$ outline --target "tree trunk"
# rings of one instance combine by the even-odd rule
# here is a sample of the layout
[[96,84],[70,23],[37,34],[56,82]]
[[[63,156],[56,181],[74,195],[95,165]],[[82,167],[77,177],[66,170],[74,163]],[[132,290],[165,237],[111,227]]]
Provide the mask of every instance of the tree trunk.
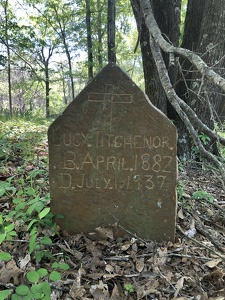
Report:
[[13,113],[12,100],[12,95],[11,78],[11,56],[9,44],[8,29],[8,0],[6,0],[5,3],[4,7],[5,19],[5,43],[7,50],[7,66],[8,84],[8,88],[9,104],[9,108],[10,113],[11,117]]
[[59,15],[57,9],[57,4],[53,5],[55,6],[52,6],[57,17],[58,24],[60,29],[60,37],[62,41],[65,51],[67,58],[69,69],[69,75],[71,87],[72,100],[76,99],[75,98],[75,90],[73,76],[72,60],[70,52],[68,43],[66,37],[66,31],[64,27],[64,24],[61,23]]
[[50,103],[49,99],[50,95],[50,88],[49,77],[49,73],[48,62],[45,66],[45,83],[46,99],[46,117],[47,119],[50,115]]
[[102,43],[103,45],[102,39],[103,35],[102,28],[102,8],[100,4],[100,0],[97,0],[97,14],[98,12],[97,21],[97,30],[98,40],[97,53],[99,68],[100,71],[102,69],[103,65],[102,48],[103,50]]
[[89,80],[93,79],[93,57],[92,48],[93,50],[92,44],[91,27],[91,16],[90,5],[90,1],[88,0],[86,0],[86,21],[87,35],[87,39],[88,57],[88,78]]
[[46,117],[47,119],[50,115],[50,85],[49,68],[49,62],[51,57],[52,57],[54,49],[54,47],[48,49],[48,54],[46,58],[44,49],[43,45],[39,53],[39,60],[43,65],[45,77],[44,79],[45,87],[45,94],[46,112]]
[[201,157],[206,159],[216,167],[219,171],[222,179],[225,181],[225,168],[223,159],[212,154],[205,146],[199,135],[199,131],[214,139],[219,143],[225,146],[225,138],[219,135],[212,130],[198,118],[194,110],[177,95],[169,77],[169,73],[161,53],[162,51],[169,54],[172,58],[173,62],[175,56],[184,58],[191,62],[194,67],[204,79],[220,89],[224,94],[225,90],[225,79],[217,73],[210,67],[194,52],[188,49],[177,47],[173,45],[165,39],[161,32],[155,19],[151,4],[148,0],[140,0],[140,6],[141,8],[140,13],[142,13],[147,27],[149,31],[149,43],[154,61],[159,75],[160,81],[168,100],[177,113],[187,129],[188,133],[192,138],[193,142]]
[[[174,111],[171,107],[167,100],[167,98],[161,84],[157,69],[154,60],[152,56],[151,49],[149,41],[149,31],[146,26],[144,17],[141,11],[140,0],[131,0],[131,2],[136,21],[139,34],[140,43],[142,55],[143,67],[145,82],[145,91],[152,103],[167,115],[174,116]],[[179,40],[179,28],[180,12],[181,0],[166,0],[162,1],[152,0],[151,2],[155,17],[159,27],[161,30],[163,35],[165,35],[166,39],[172,43],[177,47]],[[168,54],[164,54],[163,57],[167,67],[169,71],[171,82],[174,83],[176,79],[177,72],[176,69],[175,62],[171,62]]]
[[111,62],[116,63],[116,56],[115,37],[115,0],[108,0],[108,62]]
[[66,84],[65,75],[63,63],[62,61],[59,66],[60,66],[61,76],[62,80],[63,96],[63,100],[64,100],[63,102],[66,106],[68,103],[68,98],[66,94]]
[[[221,100],[224,96],[214,84],[218,80],[214,79],[212,83],[205,79],[205,75],[200,75],[201,65],[193,67],[193,63],[189,58],[187,63],[183,58],[179,58],[183,71],[182,75],[179,79],[179,84],[176,83],[177,73],[173,50],[169,51],[168,44],[178,47],[179,33],[178,35],[180,9],[181,1],[162,1],[152,0],[151,5],[157,23],[161,31],[162,37],[168,42],[166,47],[160,47],[167,53],[171,54],[172,60],[170,60],[170,56],[163,54],[164,61],[167,68],[171,83],[175,86],[179,97],[183,99],[196,113],[200,121],[209,128],[214,129],[214,125],[215,113],[221,105]],[[214,65],[224,69],[225,30],[224,21],[223,1],[198,0],[200,1],[189,0],[182,47],[202,54],[203,60],[213,68]],[[145,23],[147,17],[140,13],[144,3],[147,5],[147,1],[139,0],[131,0],[138,27],[142,52],[146,88],[146,92],[153,104],[165,113],[173,120],[178,129],[178,155],[188,160],[192,158],[192,149],[193,143],[192,138],[184,123],[168,102],[161,84],[161,80],[155,67],[155,62],[152,56],[149,40],[149,26],[147,30]],[[216,139],[211,136],[211,142],[204,146],[213,153],[217,155]],[[183,56],[184,51],[180,51],[179,55]],[[202,143],[206,142],[203,136]],[[189,113],[189,117],[194,121]]]
[[[206,63],[217,71],[221,75],[225,65],[224,55],[225,51],[225,43],[224,12],[221,8],[224,4],[224,0],[201,0],[197,1],[193,0],[189,0],[188,5],[185,23],[184,34],[182,45],[183,48],[189,49],[199,54]],[[194,68],[191,65],[187,60],[181,59],[182,73],[180,83],[177,90],[178,94],[197,114],[203,123],[213,130],[216,119],[218,122],[217,114],[219,114],[219,109],[224,98],[219,92],[219,88],[210,83]],[[180,142],[178,146],[178,150],[179,156],[189,159],[193,156],[190,150],[192,143],[191,137],[187,134],[186,129],[179,118],[176,119],[176,124],[179,130]],[[211,138],[211,139],[206,146],[212,153],[218,155],[218,150],[216,144],[216,140]]]

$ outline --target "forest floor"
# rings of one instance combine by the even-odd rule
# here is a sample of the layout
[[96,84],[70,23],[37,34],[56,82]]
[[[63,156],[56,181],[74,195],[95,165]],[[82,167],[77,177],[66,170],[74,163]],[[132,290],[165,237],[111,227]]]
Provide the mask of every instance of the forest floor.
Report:
[[46,125],[36,125],[29,123],[21,125],[17,123],[11,124],[0,122],[0,244],[0,300],[7,299],[76,299],[80,300],[91,299],[109,299],[113,300],[126,299],[194,299],[198,300],[209,299],[225,300],[225,192],[222,182],[215,172],[191,167],[180,167],[178,182],[178,198],[176,236],[175,243],[169,242],[163,242],[159,243],[141,239],[135,236],[129,236],[119,239],[114,238],[112,230],[108,228],[97,228],[93,234],[87,234],[81,233],[71,237],[52,224],[52,215],[49,209],[48,162],[48,151],[46,133]]

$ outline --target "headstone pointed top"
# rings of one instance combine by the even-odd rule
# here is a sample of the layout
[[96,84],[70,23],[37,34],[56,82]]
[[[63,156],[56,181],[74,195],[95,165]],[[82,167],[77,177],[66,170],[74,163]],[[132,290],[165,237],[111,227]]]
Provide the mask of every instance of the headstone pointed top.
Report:
[[52,199],[51,205],[53,212],[63,214],[64,218],[57,222],[61,227],[72,234],[84,231],[89,232],[100,226],[106,226],[116,222],[129,231],[141,237],[156,240],[174,240],[175,227],[176,193],[176,129],[166,116],[153,106],[145,95],[115,63],[109,63],[84,89],[66,109],[62,115],[55,120],[49,129],[50,190]]

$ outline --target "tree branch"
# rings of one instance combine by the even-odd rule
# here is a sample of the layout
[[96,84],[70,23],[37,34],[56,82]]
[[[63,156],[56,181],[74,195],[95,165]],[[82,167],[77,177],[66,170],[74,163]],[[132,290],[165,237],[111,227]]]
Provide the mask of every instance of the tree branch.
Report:
[[189,60],[197,69],[201,74],[211,82],[220,87],[225,92],[225,79],[211,69],[200,57],[190,50],[178,47],[175,47],[166,41],[163,37],[154,17],[150,2],[147,0],[141,0],[140,2],[144,15],[145,23],[149,30],[150,35],[154,38],[155,42],[159,45],[161,49],[167,53],[173,53],[185,58]]
[[144,12],[145,18],[145,22],[150,34],[150,45],[152,53],[159,75],[160,81],[169,101],[172,105],[185,125],[201,155],[216,166],[219,170],[224,181],[225,179],[225,169],[222,162],[210,152],[205,149],[198,135],[198,132],[195,130],[194,125],[209,136],[215,138],[224,145],[225,139],[215,133],[204,124],[199,119],[195,113],[176,93],[170,81],[168,73],[161,52],[160,48],[169,53],[182,53],[183,56],[191,61],[205,77],[210,79],[212,74],[216,76],[216,80],[212,81],[225,90],[225,80],[213,71],[194,53],[186,49],[182,49],[182,51],[178,48],[173,46],[164,40],[156,22],[153,14],[150,2],[146,0],[141,0],[141,6]]

